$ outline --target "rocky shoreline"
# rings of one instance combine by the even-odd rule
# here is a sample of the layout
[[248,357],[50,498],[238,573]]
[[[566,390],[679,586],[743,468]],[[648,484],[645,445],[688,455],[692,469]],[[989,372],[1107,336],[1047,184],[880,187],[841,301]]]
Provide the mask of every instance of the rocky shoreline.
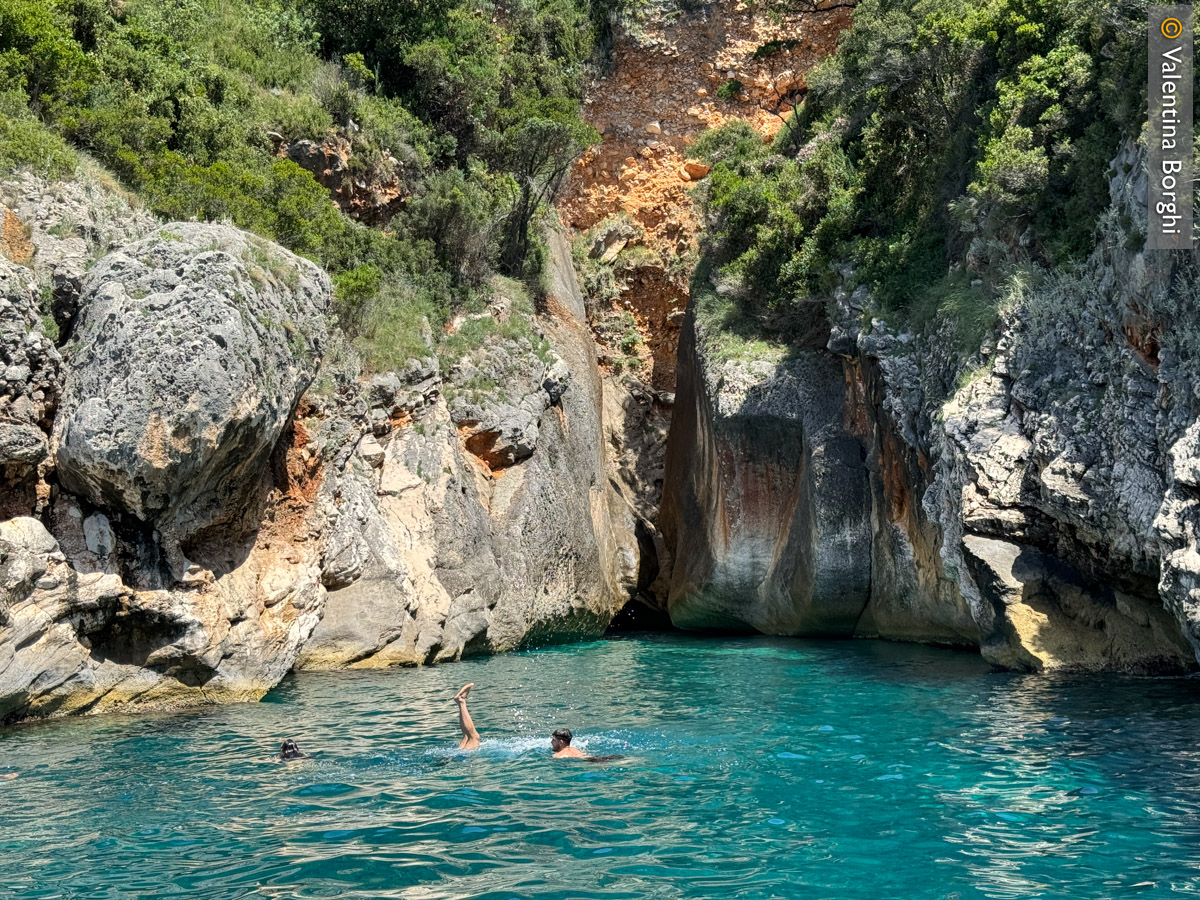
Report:
[[[631,510],[606,478],[599,371],[565,242],[554,238],[554,286],[531,339],[493,339],[446,372],[432,352],[405,371],[363,378],[353,353],[330,354],[326,312],[332,288],[326,273],[281,248],[228,226],[158,222],[120,202],[96,224],[96,188],[26,179],[4,185],[5,210],[34,248],[21,264],[0,258],[3,385],[0,424],[5,522],[0,523],[0,720],[256,699],[294,668],[419,664],[602,633],[636,585],[638,551]],[[42,292],[70,311],[57,326],[59,347],[48,334]],[[501,296],[492,315],[518,315]],[[470,391],[482,373],[497,389]]]
[[[863,322],[867,291],[839,291],[823,336],[817,325],[776,360],[725,360],[693,313],[685,326],[677,417],[669,451],[662,524],[677,563],[666,607],[676,623],[749,627],[770,633],[878,637],[977,647],[988,661],[1009,669],[1181,673],[1196,669],[1196,547],[1192,487],[1197,426],[1196,380],[1172,348],[1190,339],[1195,317],[1163,315],[1193,292],[1194,260],[1132,251],[1127,233],[1145,219],[1145,154],[1129,144],[1112,163],[1111,204],[1099,247],[1079,272],[1056,274],[1028,290],[966,366],[946,331],[898,332],[879,320]],[[827,579],[814,615],[812,580]]]
[[[95,184],[15,179],[3,184],[5,258],[0,258],[0,721],[259,698],[292,669],[418,665],[601,634],[631,599],[662,609],[678,628],[887,638],[975,648],[1003,669],[1167,673],[1194,671],[1200,642],[1200,435],[1196,381],[1175,346],[1193,338],[1185,315],[1169,330],[1169,312],[1191,289],[1189,260],[1144,256],[1123,239],[1145,193],[1144,158],[1132,144],[1114,162],[1111,209],[1094,256],[1080,271],[1031,286],[967,365],[937,329],[907,333],[863,317],[870,299],[860,287],[814,305],[796,340],[765,357],[732,359],[692,306],[684,322],[660,510],[643,471],[662,451],[635,390],[601,371],[565,237],[551,235],[551,287],[527,338],[493,338],[459,360],[412,359],[404,371],[367,376],[326,317],[331,282],[315,265],[230,226],[159,222]],[[523,315],[501,291],[486,316]]]

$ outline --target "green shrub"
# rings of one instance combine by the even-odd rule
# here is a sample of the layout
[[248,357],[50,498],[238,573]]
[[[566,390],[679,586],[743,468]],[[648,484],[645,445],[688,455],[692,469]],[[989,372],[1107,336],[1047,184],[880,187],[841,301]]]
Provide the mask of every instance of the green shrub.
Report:
[[[440,0],[419,4],[374,0],[164,0],[10,0],[0,6],[0,171],[23,167],[54,176],[68,175],[75,165],[72,145],[88,152],[163,217],[226,221],[279,242],[327,267],[338,281],[337,309],[343,325],[379,365],[418,351],[427,320],[437,328],[453,310],[475,302],[497,269],[521,277],[534,292],[544,289],[545,246],[536,234],[550,199],[576,154],[597,136],[578,116],[587,62],[607,26],[610,3],[579,0],[521,0],[506,7],[503,16],[475,0]],[[353,143],[347,180],[397,186],[387,211],[403,208],[382,231],[347,219],[309,172],[277,154],[279,140],[324,139],[335,128]]]
[[415,171],[421,171],[429,167],[435,158],[444,158],[452,154],[453,142],[438,138],[427,124],[423,123],[397,100],[367,95],[363,98],[358,109],[363,138],[374,146],[389,152],[403,165]]
[[10,90],[22,91],[28,99],[30,111],[37,117],[52,115],[61,108],[68,108],[84,99],[97,74],[95,61],[86,54],[74,37],[71,19],[55,6],[43,0],[9,0],[0,7],[0,81]]
[[321,107],[338,127],[348,128],[351,121],[359,118],[359,110],[363,97],[362,92],[352,85],[339,65],[328,63],[319,68],[314,75],[311,86],[313,93]]
[[743,83],[734,78],[730,78],[719,86],[716,93],[719,98],[728,101],[732,101],[737,99],[741,93],[744,87]]
[[[729,125],[701,136],[694,149],[714,165],[703,194],[708,224],[703,244],[724,277],[741,285],[734,293],[753,321],[764,309],[798,307],[834,282],[833,262],[850,262],[884,309],[915,310],[929,293],[945,296],[937,308],[975,323],[988,317],[976,307],[998,303],[996,292],[1014,266],[1061,264],[1081,257],[1093,247],[1097,217],[1108,205],[1105,171],[1123,133],[1136,136],[1144,119],[1145,62],[1144,14],[1125,0],[861,0],[836,52],[810,75],[808,97],[768,148],[748,125]],[[984,285],[965,293],[951,272],[968,265]]]
[[444,310],[431,293],[416,286],[408,279],[397,279],[383,286],[379,296],[367,309],[364,323],[354,344],[363,354],[368,368],[373,371],[386,371],[404,368],[410,359],[429,357],[433,351],[431,336],[433,328],[440,330]]
[[795,159],[770,154],[753,128],[742,121],[703,135],[694,148],[713,165],[702,198],[711,223],[704,241],[724,276],[739,279],[746,302],[758,313],[803,302],[810,293],[829,287],[831,258],[840,251],[851,226],[854,202],[858,191],[856,174],[839,142],[828,134],[817,134]]
[[774,39],[763,44],[757,47],[752,55],[752,59],[757,60],[765,59],[784,51],[793,49],[801,45],[801,41],[794,39]]
[[289,141],[304,139],[320,140],[333,128],[333,118],[314,95],[307,94],[295,95],[288,93],[276,93],[267,91],[255,95],[251,113],[254,120],[262,123],[264,131],[275,131]]
[[490,262],[494,255],[495,227],[497,219],[497,202],[490,192],[485,173],[476,167],[469,175],[458,168],[433,174],[426,179],[421,192],[410,201],[402,217],[404,227],[417,238],[430,242],[440,266],[468,285],[479,285],[490,273]]
[[77,162],[76,154],[57,134],[37,121],[28,111],[27,98],[22,91],[12,90],[0,93],[0,176],[21,169],[52,178],[68,177],[74,170]]
[[702,132],[692,146],[692,153],[713,164],[724,163],[728,167],[743,174],[767,154],[762,137],[747,121],[735,119],[719,127]]
[[372,304],[378,296],[383,283],[384,273],[378,266],[368,263],[338,274],[333,277],[335,287],[334,302],[334,310],[340,324],[356,332],[361,331]]

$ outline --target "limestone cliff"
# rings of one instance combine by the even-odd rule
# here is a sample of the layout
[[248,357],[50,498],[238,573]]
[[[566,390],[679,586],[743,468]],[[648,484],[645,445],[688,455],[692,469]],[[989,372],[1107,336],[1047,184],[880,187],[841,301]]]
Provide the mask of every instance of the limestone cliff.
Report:
[[[552,286],[542,321],[549,350],[544,357],[504,341],[483,347],[444,379],[427,363],[415,363],[408,372],[374,378],[367,392],[366,423],[327,421],[323,428],[366,430],[355,451],[328,464],[319,503],[332,525],[324,546],[324,579],[330,590],[323,619],[298,659],[301,668],[411,664],[459,658],[464,654],[515,649],[528,644],[600,634],[636,588],[638,552],[632,511],[609,483],[602,439],[600,378],[566,242],[552,234]],[[456,385],[484,371],[497,390],[468,396]]]
[[[1197,648],[1196,451],[1197,267],[1193,254],[1143,254],[1135,232],[1145,226],[1145,155],[1128,145],[1113,163],[1112,201],[1095,254],[1077,271],[1051,273],[1017,291],[996,332],[964,364],[943,322],[920,333],[897,332],[878,320],[863,321],[871,301],[864,290],[840,291],[831,306],[828,342],[803,341],[775,359],[733,363],[691,322],[668,458],[663,526],[676,555],[668,607],[675,622],[690,627],[741,625],[778,633],[877,636],[979,646],[985,657],[1000,666],[1036,670],[1059,668],[1170,672],[1194,668]],[[832,493],[813,473],[812,459],[835,459],[844,487]],[[791,573],[803,566],[814,581],[838,570],[829,557],[846,561],[830,587],[815,595]],[[789,380],[794,404],[749,402],[749,398],[778,396],[777,383]],[[807,537],[807,551],[796,556],[798,523]],[[827,533],[806,523],[837,522]]]
[[658,611],[644,616],[667,592],[672,552],[659,527],[667,439],[675,399],[678,350],[701,222],[694,202],[696,189],[711,169],[691,156],[690,146],[704,130],[738,119],[749,120],[764,137],[776,134],[807,89],[807,73],[833,50],[850,17],[846,8],[788,10],[733,3],[647,5],[636,12],[637,27],[614,29],[611,53],[589,87],[582,112],[602,138],[579,157],[555,203],[563,222],[575,233],[580,274],[587,293],[589,319],[600,351],[604,386],[604,423],[614,482],[635,512],[640,554],[637,599],[627,622],[654,625],[663,620]]
[[681,342],[679,387],[667,459],[667,483],[661,518],[663,532],[674,559],[668,600],[672,620],[682,628],[752,628],[775,634],[842,634],[853,630],[869,586],[870,526],[867,477],[861,443],[844,425],[850,412],[843,396],[840,362],[818,348],[799,346],[774,359],[720,363],[706,355],[706,336],[692,315],[686,321]]
[[[495,336],[456,360],[411,360],[407,370],[364,379],[342,336],[326,327],[331,281],[316,265],[230,226],[157,222],[101,185],[88,182],[53,185],[26,177],[0,185],[5,238],[0,283],[0,720],[256,699],[294,667],[415,664],[600,633],[628,598],[636,580],[638,551],[631,509],[608,484],[596,357],[564,241],[553,236],[554,289],[523,338]],[[522,316],[500,295],[488,317]]]
[[[229,227],[176,223],[110,251],[81,275],[70,339],[55,356],[62,359],[49,451],[39,466],[37,491],[18,516],[0,524],[0,720],[70,712],[255,698],[279,680],[320,616],[319,572],[311,551],[272,552],[261,522],[273,489],[269,464],[297,402],[313,377],[325,337],[323,314],[331,292],[329,278],[311,263]],[[42,320],[28,315],[27,346],[46,346]],[[15,289],[8,302],[23,302],[22,290]],[[19,280],[6,262],[9,287]]]

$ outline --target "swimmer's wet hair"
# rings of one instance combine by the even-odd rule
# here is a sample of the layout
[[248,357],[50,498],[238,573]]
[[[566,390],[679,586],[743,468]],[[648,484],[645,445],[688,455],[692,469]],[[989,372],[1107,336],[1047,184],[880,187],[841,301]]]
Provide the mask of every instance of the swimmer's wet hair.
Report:
[[307,758],[307,754],[303,753],[294,739],[287,739],[282,743],[280,751],[280,758],[286,760]]
[[572,740],[572,733],[569,729],[564,728],[558,729],[553,732],[552,737],[561,740],[565,745],[570,745]]

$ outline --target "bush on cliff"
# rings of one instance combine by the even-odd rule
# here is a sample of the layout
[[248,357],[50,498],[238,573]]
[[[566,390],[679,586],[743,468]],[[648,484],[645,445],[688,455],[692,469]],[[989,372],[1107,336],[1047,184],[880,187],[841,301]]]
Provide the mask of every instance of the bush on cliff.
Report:
[[58,134],[42,125],[29,111],[27,98],[23,91],[12,90],[0,93],[0,171],[9,171],[20,168],[30,170],[36,174],[56,178],[67,177],[76,167],[76,156],[69,146]]
[[764,314],[799,302],[811,291],[826,285],[829,273],[828,258],[846,233],[846,214],[858,192],[857,177],[838,141],[821,133],[793,159],[773,153],[746,122],[736,122],[701,136],[695,151],[714,163],[704,197],[711,216],[707,237],[710,251],[727,276],[734,276],[745,286],[744,297],[753,310]]
[[[400,325],[429,314],[437,322],[487,288],[497,270],[540,284],[541,250],[534,228],[569,161],[595,136],[577,114],[585,68],[606,28],[608,6],[581,0],[513,0],[499,17],[483,0],[437,0],[429,4],[309,0],[10,0],[0,6],[0,79],[4,117],[0,130],[0,175],[20,166],[62,176],[73,166],[72,146],[95,156],[160,214],[177,219],[225,220],[267,236],[341,274],[337,306],[340,319],[371,350],[389,358],[416,345],[395,336]],[[398,214],[383,230],[367,228],[348,219],[309,172],[276,152],[279,142],[325,138],[334,132],[352,141],[347,178],[367,183],[381,173],[399,172]]]
[[958,290],[953,270],[962,266],[988,287],[1002,284],[1013,266],[1058,264],[1078,258],[1092,247],[1096,219],[1107,205],[1106,170],[1123,134],[1136,134],[1144,120],[1145,51],[1144,6],[1129,0],[861,0],[836,53],[809,78],[810,94],[772,146],[763,148],[731,126],[699,143],[714,166],[705,200],[710,225],[705,244],[726,273],[744,280],[743,302],[760,309],[801,302],[806,295],[828,291],[835,262],[850,261],[885,306],[901,310],[945,280],[948,298]]
[[[319,63],[294,36],[292,21],[277,4],[278,20],[262,16],[259,6],[235,2],[133,2],[119,15],[99,0],[13,0],[0,11],[0,64],[9,83],[28,100],[28,111],[74,145],[94,155],[145,198],[150,207],[169,218],[229,221],[274,239],[335,269],[357,244],[353,224],[341,217],[325,190],[295,163],[273,157],[263,124],[259,97],[272,94],[249,73],[256,72],[269,83],[303,78]],[[233,53],[239,39],[247,52]],[[230,67],[240,61],[249,72]]]

